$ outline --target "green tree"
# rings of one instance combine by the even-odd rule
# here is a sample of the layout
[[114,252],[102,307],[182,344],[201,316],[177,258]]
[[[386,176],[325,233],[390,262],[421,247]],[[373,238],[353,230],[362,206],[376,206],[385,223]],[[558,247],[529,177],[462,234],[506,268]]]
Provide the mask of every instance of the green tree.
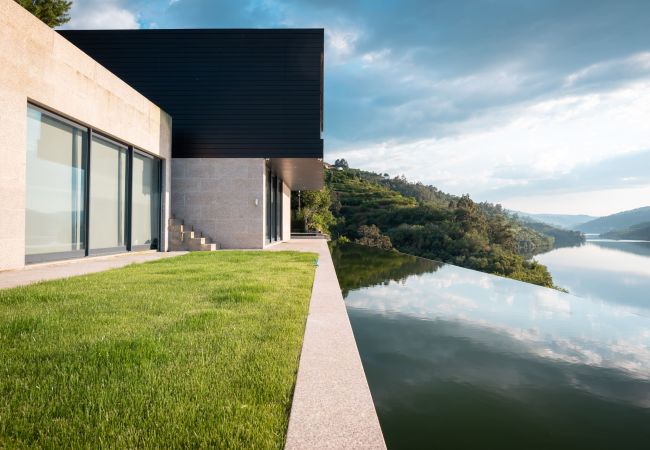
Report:
[[60,0],[14,0],[49,26],[53,28],[67,23],[70,19],[68,13],[72,5],[72,1]]
[[350,168],[349,167],[348,162],[344,159],[342,158],[340,159],[336,159],[334,165],[334,167],[346,169]]
[[474,202],[468,195],[459,197],[442,192],[432,186],[409,182],[403,177],[388,178],[383,175],[350,168],[343,170],[326,170],[326,183],[333,193],[333,204],[331,210],[337,220],[332,235],[339,237],[344,236],[359,243],[378,246],[389,244],[399,251],[553,288],[553,280],[546,267],[528,259],[532,255],[553,246],[553,238],[536,231],[508,214],[501,205]]
[[358,228],[358,233],[361,237],[355,241],[356,243],[371,247],[376,247],[385,250],[391,250],[393,247],[390,238],[387,236],[382,234],[379,228],[375,224],[371,225],[363,225]]
[[325,187],[318,191],[300,191],[301,201],[301,207],[296,213],[296,217],[299,221],[303,221],[306,229],[311,230],[317,230],[323,233],[329,234],[330,228],[336,221],[330,209],[332,201],[331,198],[332,196],[329,188]]

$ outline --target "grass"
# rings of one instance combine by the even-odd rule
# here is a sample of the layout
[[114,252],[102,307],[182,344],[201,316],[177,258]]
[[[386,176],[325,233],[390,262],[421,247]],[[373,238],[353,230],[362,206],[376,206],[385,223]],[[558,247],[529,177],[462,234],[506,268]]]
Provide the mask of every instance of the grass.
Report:
[[313,254],[290,252],[250,252],[195,253],[95,274],[0,291],[0,448],[40,447],[183,448],[190,447],[251,448],[279,448],[283,447],[314,274]]

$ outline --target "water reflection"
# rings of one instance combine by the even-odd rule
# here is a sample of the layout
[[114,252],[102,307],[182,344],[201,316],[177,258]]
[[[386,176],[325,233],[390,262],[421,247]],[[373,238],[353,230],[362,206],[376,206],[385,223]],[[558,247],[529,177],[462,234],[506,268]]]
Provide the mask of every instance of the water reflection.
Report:
[[647,257],[650,257],[650,242],[646,241],[632,240],[619,240],[597,239],[592,239],[587,242],[596,246],[621,252],[634,254]]
[[[596,302],[551,290],[448,265],[436,263],[429,266],[414,264],[411,257],[347,244],[332,251],[362,359],[388,444],[392,448],[428,447],[434,443],[442,448],[644,448],[650,433],[650,318],[640,309],[614,303]],[[379,262],[390,260],[392,269],[381,268]],[[419,268],[411,277],[406,272],[407,266]],[[350,276],[359,268],[363,276]]]
[[558,249],[536,256],[535,259],[548,267],[556,284],[566,288],[575,295],[601,301],[614,302],[630,305],[645,309],[650,307],[650,242],[634,241],[589,240],[584,246]]
[[331,241],[330,248],[332,258],[337,269],[337,275],[344,296],[351,290],[374,285],[385,284],[391,281],[401,281],[409,277],[425,273],[435,272],[443,263],[394,252],[388,252],[353,244],[341,245]]

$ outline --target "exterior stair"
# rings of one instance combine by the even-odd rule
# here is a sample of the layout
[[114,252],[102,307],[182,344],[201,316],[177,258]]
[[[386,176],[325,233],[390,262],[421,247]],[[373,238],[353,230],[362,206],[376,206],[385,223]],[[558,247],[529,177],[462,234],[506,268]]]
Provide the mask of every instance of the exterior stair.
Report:
[[169,251],[214,251],[220,248],[219,244],[213,243],[209,237],[205,236],[199,231],[195,231],[192,226],[185,225],[182,219],[170,218],[168,223],[169,239]]

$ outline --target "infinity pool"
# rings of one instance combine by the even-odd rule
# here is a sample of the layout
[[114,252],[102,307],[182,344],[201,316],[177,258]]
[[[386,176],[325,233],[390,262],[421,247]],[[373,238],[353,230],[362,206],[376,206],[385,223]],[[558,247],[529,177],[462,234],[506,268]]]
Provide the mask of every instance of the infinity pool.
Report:
[[561,292],[411,256],[350,244],[332,246],[332,255],[379,418],[389,448],[496,449],[650,449],[650,304],[634,306],[584,299]]

